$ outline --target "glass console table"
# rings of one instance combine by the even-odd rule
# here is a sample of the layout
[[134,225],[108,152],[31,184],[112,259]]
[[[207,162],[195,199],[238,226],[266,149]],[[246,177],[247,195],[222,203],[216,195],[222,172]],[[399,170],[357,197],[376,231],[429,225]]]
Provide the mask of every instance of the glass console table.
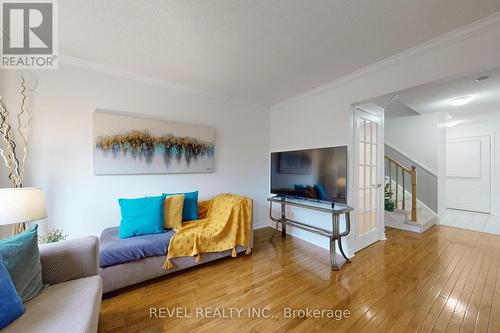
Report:
[[[345,262],[350,262],[342,247],[342,238],[348,235],[350,231],[350,213],[354,208],[341,204],[330,204],[303,199],[296,199],[278,196],[274,196],[267,199],[270,203],[269,214],[271,220],[282,225],[282,237],[286,237],[286,229],[287,225],[295,227],[326,237],[330,238],[330,261],[332,270],[340,270]],[[302,222],[292,220],[286,217],[286,205],[318,211],[331,214],[332,218],[332,229],[328,230]],[[273,217],[272,212],[273,203],[279,204],[281,209],[281,217],[277,218]],[[340,233],[339,221],[341,215],[345,215],[346,228],[344,232]],[[337,245],[339,250],[340,254],[336,253]]]

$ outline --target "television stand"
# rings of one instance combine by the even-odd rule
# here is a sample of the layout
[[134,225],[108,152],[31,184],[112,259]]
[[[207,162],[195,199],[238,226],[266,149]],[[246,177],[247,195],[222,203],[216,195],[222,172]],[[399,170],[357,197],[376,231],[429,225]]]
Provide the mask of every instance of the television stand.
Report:
[[[342,237],[347,236],[350,232],[350,213],[354,208],[341,204],[327,204],[301,199],[294,199],[285,197],[275,196],[267,199],[270,203],[269,214],[271,220],[282,225],[282,237],[286,237],[286,227],[288,225],[326,237],[330,238],[330,261],[332,270],[340,270],[346,262],[351,262],[345,253],[342,247]],[[286,205],[318,211],[331,214],[332,218],[332,230],[325,229],[305,223],[286,218]],[[281,218],[276,218],[272,216],[272,209],[273,203],[279,204],[281,209]],[[341,215],[345,215],[346,226],[346,230],[340,234],[339,220]],[[337,246],[341,255],[336,252]]]

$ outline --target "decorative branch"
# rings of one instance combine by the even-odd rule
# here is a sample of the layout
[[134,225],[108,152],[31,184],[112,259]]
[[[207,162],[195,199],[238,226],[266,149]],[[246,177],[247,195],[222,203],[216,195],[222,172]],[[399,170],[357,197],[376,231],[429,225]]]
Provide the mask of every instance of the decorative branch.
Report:
[[[22,97],[21,110],[17,117],[18,123],[17,130],[20,135],[21,139],[23,143],[23,156],[21,162],[21,167],[19,175],[22,180],[24,178],[24,174],[26,162],[29,150],[28,141],[28,129],[31,122],[31,114],[28,107],[27,102],[27,93],[30,93],[35,90],[38,85],[38,79],[36,79],[34,87],[31,89],[26,88],[26,82],[25,78],[21,75],[22,84],[21,82],[22,88],[21,93]],[[24,125],[22,123],[22,116],[25,112],[26,116],[26,121]]]
[[[9,111],[0,96],[0,134],[2,139],[5,144],[5,148],[0,147],[0,156],[3,160],[8,170],[8,177],[12,182],[15,187],[22,187],[23,183],[24,173],[26,163],[29,152],[28,132],[31,121],[31,114],[27,104],[28,94],[35,90],[38,84],[38,80],[36,78],[35,85],[31,89],[27,87],[25,78],[21,74],[21,92],[22,98],[20,112],[16,115],[17,121],[17,133],[19,134],[22,145],[23,153],[21,157],[18,154],[18,146],[15,141],[12,127],[9,123]],[[24,124],[23,122],[23,118],[25,118]]]
[[0,101],[0,133],[2,136],[2,138],[6,144],[6,149],[4,150],[0,148],[0,154],[4,160],[6,166],[9,173],[8,176],[13,183],[15,187],[19,187],[22,183],[20,176],[19,167],[19,161],[16,155],[16,149],[17,145],[12,138],[11,131],[11,127],[8,122],[9,113],[5,105],[1,99]]

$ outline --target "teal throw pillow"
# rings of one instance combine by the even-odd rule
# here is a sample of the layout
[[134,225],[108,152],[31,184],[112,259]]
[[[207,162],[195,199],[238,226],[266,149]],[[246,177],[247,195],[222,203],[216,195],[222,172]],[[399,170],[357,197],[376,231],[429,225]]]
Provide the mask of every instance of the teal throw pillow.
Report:
[[121,212],[121,221],[119,231],[120,238],[127,238],[142,235],[155,234],[164,232],[163,226],[164,224],[164,208],[163,208],[165,197],[163,194],[162,196],[152,197],[148,197],[133,199],[118,199]]
[[42,280],[42,276],[40,259],[37,236],[37,225],[32,225],[25,231],[19,234],[10,237],[6,239],[0,240],[0,255],[16,289],[23,302],[29,301],[38,295],[45,289]]
[[184,194],[184,202],[182,216],[182,221],[188,221],[197,220],[198,218],[198,191],[194,191],[196,192],[179,193],[163,194],[166,196]]
[[0,329],[5,327],[24,313],[25,309],[12,281],[8,272],[0,256],[0,325]]

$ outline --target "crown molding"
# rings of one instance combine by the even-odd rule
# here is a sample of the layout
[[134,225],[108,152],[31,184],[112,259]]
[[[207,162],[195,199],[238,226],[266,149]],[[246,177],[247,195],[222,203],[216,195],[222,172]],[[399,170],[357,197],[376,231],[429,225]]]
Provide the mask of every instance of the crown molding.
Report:
[[198,89],[185,85],[158,78],[151,76],[125,70],[115,67],[94,62],[71,56],[60,54],[59,57],[59,63],[70,66],[93,71],[146,84],[162,88],[170,89],[195,95],[202,96],[227,102],[237,103],[261,109],[263,111],[269,111],[269,107],[248,101],[213,93]]
[[295,96],[291,98],[275,104],[270,107],[271,111],[278,109],[301,99],[313,96],[321,93],[330,88],[341,85],[363,76],[381,71],[393,65],[407,62],[411,60],[429,53],[457,43],[472,37],[500,27],[500,11],[494,14],[481,19],[421,44],[358,70],[313,89]]

